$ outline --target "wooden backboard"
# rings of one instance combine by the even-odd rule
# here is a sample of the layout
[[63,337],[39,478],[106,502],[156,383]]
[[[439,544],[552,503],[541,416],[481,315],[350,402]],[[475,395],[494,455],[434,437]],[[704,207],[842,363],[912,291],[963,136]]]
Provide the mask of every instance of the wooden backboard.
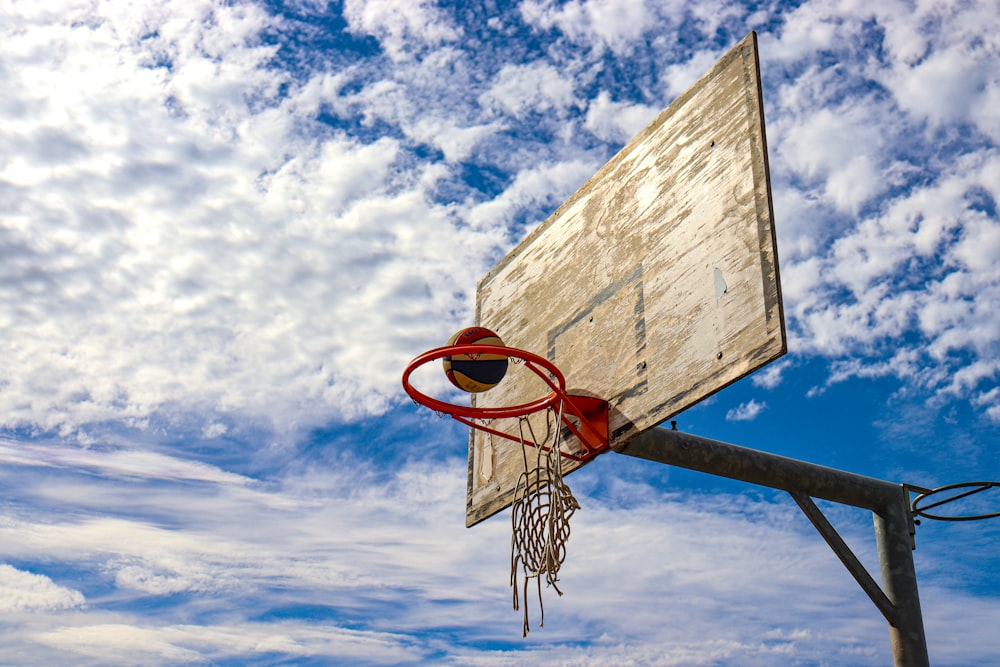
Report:
[[[477,324],[495,330],[508,345],[548,357],[563,371],[570,391],[609,400],[611,447],[617,446],[783,355],[786,345],[773,224],[756,36],[752,32],[650,124],[480,281],[477,296]],[[472,525],[509,506],[523,464],[520,445],[470,429],[467,525]],[[543,395],[536,384],[510,377],[492,390],[473,396],[480,407],[521,404]],[[567,470],[579,465],[565,460]]]

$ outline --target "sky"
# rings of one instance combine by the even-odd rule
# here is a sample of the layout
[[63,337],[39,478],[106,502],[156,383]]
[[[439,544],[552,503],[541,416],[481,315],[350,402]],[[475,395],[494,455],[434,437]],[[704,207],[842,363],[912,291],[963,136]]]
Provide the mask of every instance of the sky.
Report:
[[[408,360],[474,322],[476,282],[749,30],[758,32],[773,202],[789,349],[784,358],[675,417],[684,431],[882,479],[927,487],[1000,477],[1000,48],[995,0],[806,0],[802,2],[705,0],[431,1],[0,0],[0,632],[0,663],[24,665],[886,665],[891,657],[885,621],[786,493],[607,453],[567,479],[579,501],[557,596],[547,591],[545,625],[523,638],[509,587],[509,513],[465,529],[466,428],[409,402],[398,380]],[[947,666],[993,665],[1000,654],[1000,520],[968,523],[921,522],[914,553],[931,664]],[[878,572],[870,512],[819,503],[863,563]]]

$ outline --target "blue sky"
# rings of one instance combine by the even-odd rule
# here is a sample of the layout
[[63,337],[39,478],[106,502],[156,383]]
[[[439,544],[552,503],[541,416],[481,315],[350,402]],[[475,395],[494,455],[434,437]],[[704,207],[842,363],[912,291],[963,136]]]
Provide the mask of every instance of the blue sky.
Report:
[[[510,249],[749,30],[758,32],[789,354],[676,418],[682,430],[893,481],[932,486],[974,479],[1000,479],[1000,216],[1000,46],[994,1],[764,2],[617,0],[250,2],[53,0],[5,3],[0,26],[0,528],[0,662],[5,664],[434,665],[886,665],[891,658],[885,621],[786,495],[609,453],[569,479],[580,502],[561,580],[565,597],[546,597],[546,626],[523,640],[508,588],[509,523],[502,517],[464,528],[466,433],[406,401],[398,378],[407,361],[473,321],[475,283]],[[920,525],[915,555],[931,663],[958,666],[993,664],[1000,653],[1000,526],[995,522]],[[870,514],[824,503],[823,508],[868,567],[877,566]]]

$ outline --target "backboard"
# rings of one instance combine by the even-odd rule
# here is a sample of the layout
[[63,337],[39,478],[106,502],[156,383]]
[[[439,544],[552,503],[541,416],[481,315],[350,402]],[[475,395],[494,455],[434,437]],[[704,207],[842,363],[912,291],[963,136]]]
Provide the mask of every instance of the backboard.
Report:
[[[609,400],[609,440],[613,449],[777,358],[787,351],[774,234],[756,36],[752,32],[664,111],[479,282],[476,323],[497,332],[507,345],[545,356],[564,372],[571,392]],[[510,505],[523,464],[520,444],[470,429],[467,525],[473,525]],[[474,396],[475,405],[486,407],[524,403],[538,397],[538,388],[509,378],[493,389]],[[580,465],[565,460],[565,471]]]

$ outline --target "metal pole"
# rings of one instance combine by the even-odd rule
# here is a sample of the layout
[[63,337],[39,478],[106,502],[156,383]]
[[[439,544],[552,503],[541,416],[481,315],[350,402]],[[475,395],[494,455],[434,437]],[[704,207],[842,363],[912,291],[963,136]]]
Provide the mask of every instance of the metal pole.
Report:
[[900,492],[900,485],[718,441],[674,430],[654,428],[635,437],[617,452],[627,455],[787,491],[804,493],[814,497],[877,511],[896,501]]
[[901,486],[896,501],[887,505],[883,510],[873,513],[874,524],[884,591],[897,610],[897,624],[888,626],[895,665],[899,667],[929,667],[929,662],[912,552],[914,531],[906,492]]
[[656,428],[639,435],[617,450],[621,454],[787,491],[794,496],[799,493],[873,511],[884,593],[894,610],[889,628],[895,667],[928,667],[929,663],[912,556],[913,532],[906,490],[900,485],[672,430]]

